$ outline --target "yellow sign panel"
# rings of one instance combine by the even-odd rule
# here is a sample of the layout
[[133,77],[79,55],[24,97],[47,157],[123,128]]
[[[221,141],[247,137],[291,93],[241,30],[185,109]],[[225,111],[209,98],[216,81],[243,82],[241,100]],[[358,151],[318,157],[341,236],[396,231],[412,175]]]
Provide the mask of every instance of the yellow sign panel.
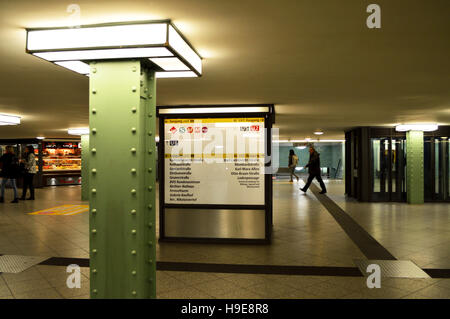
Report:
[[63,206],[59,206],[34,212],[28,214],[31,215],[66,215],[64,216],[80,214],[88,211],[89,207],[88,205],[61,205]]
[[252,122],[259,123],[264,122],[264,118],[215,118],[213,119],[207,118],[203,119],[165,119],[165,124],[185,124],[192,123],[190,124],[199,123],[224,123],[222,122],[231,123],[241,123]]

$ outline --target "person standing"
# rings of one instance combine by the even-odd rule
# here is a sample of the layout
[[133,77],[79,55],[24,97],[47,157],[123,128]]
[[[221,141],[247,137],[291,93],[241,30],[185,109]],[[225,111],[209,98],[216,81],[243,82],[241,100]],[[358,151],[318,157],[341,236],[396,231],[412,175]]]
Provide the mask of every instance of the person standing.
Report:
[[293,176],[295,176],[298,182],[299,178],[295,173],[295,169],[298,163],[298,157],[295,153],[294,150],[291,149],[289,155],[289,164],[288,166],[290,170],[290,182],[293,182]]
[[18,195],[16,183],[16,180],[18,173],[19,168],[17,158],[14,153],[14,150],[12,146],[6,146],[6,152],[0,158],[0,162],[2,170],[0,176],[2,177],[1,188],[0,203],[4,203],[4,194],[6,185],[9,179],[14,191],[14,200],[10,203],[18,203]]
[[310,158],[308,164],[304,167],[306,168],[307,166],[309,175],[306,185],[302,188],[300,188],[300,190],[306,193],[308,189],[314,178],[316,178],[320,185],[322,189],[323,190],[319,193],[324,195],[327,191],[324,183],[321,177],[320,160],[320,154],[315,150],[316,149],[312,146],[309,147]]
[[25,200],[26,198],[27,189],[30,188],[30,197],[26,200],[34,200],[35,198],[34,181],[34,177],[36,173],[36,160],[34,152],[34,147],[31,145],[27,145],[24,158],[22,161],[25,167],[25,170],[23,178],[23,188],[21,200]]

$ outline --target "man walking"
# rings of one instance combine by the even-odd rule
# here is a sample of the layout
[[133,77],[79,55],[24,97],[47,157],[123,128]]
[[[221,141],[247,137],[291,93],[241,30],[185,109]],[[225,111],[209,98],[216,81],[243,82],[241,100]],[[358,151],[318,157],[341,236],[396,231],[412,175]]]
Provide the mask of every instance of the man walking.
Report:
[[323,190],[319,193],[324,195],[327,191],[324,183],[321,177],[320,160],[320,154],[315,150],[313,146],[309,147],[310,158],[308,164],[304,168],[308,167],[309,176],[306,184],[303,188],[299,189],[306,193],[308,189],[314,178],[316,178],[320,185],[322,189]]

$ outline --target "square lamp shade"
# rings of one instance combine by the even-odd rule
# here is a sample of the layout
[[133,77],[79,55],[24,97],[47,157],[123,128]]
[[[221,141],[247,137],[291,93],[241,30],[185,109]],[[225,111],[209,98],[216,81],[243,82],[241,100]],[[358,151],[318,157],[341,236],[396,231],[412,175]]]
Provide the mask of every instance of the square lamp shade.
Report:
[[202,60],[200,56],[169,19],[159,21],[146,21],[89,25],[73,27],[27,29],[27,35],[26,52],[81,74],[88,75],[90,69],[88,63],[92,61],[123,59],[145,59],[154,64],[157,78],[192,77],[202,76]]
[[7,125],[19,125],[21,122],[21,118],[17,116],[13,116],[9,115],[0,114],[0,126]]
[[89,128],[72,128],[68,129],[68,134],[71,135],[80,135],[78,136],[84,135],[88,135],[89,133]]

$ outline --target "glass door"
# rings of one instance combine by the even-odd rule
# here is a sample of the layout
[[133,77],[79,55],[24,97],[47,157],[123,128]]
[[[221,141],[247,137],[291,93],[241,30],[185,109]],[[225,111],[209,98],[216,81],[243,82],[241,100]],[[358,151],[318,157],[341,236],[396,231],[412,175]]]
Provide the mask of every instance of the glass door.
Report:
[[450,201],[450,195],[449,184],[450,172],[449,149],[449,139],[446,137],[426,137],[424,141],[424,173],[425,201]]
[[371,197],[373,201],[404,201],[406,198],[406,180],[405,176],[406,162],[405,158],[406,146],[405,138],[371,138],[371,174],[372,190]]

